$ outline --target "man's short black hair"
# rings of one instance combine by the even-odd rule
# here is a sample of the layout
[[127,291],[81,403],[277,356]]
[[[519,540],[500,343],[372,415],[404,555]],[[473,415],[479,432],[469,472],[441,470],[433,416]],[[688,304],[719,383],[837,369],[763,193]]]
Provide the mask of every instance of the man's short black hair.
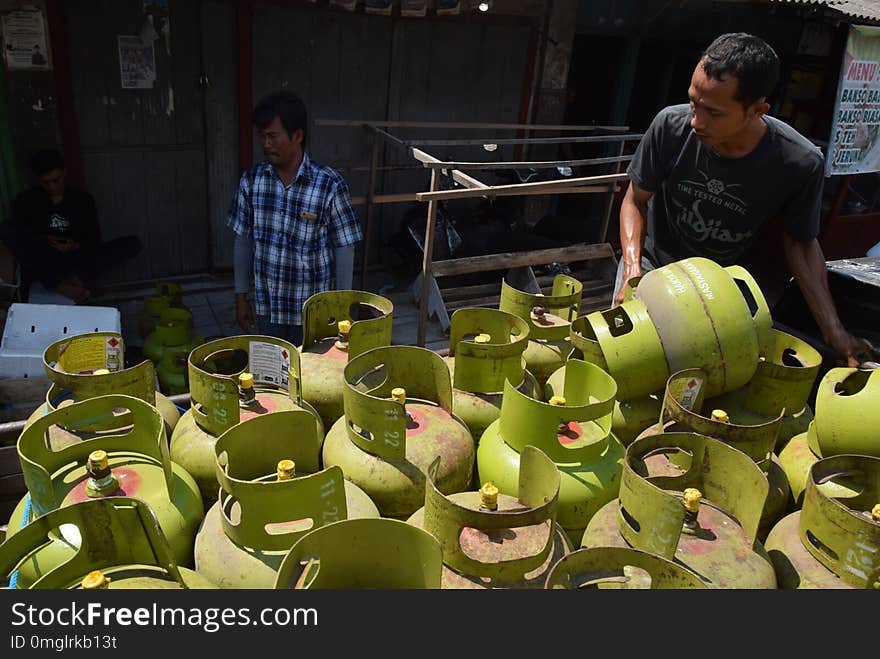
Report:
[[746,108],[763,97],[769,97],[777,85],[780,74],[780,65],[778,56],[771,46],[759,37],[742,32],[722,34],[715,39],[704,52],[701,61],[706,75],[716,80],[721,80],[726,76],[734,76],[738,82],[735,99]]
[[306,142],[307,126],[307,113],[305,105],[301,98],[292,91],[280,90],[264,96],[256,105],[253,112],[253,124],[259,129],[264,129],[278,116],[286,132],[291,138],[297,129],[301,129],[303,133],[303,146]]
[[34,175],[39,178],[56,169],[64,169],[65,165],[63,156],[59,150],[54,149],[44,149],[37,152],[33,157],[31,161],[31,168]]

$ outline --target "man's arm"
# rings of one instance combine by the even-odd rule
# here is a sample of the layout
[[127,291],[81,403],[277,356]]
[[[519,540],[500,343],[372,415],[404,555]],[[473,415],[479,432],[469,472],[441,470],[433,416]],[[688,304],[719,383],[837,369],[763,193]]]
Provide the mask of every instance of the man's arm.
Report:
[[786,261],[819,328],[824,342],[845,358],[848,365],[854,367],[860,364],[859,356],[870,356],[872,348],[867,340],[849,334],[841,323],[828,286],[826,262],[821,247],[816,239],[807,242],[796,240],[783,232],[783,244]]
[[250,333],[255,325],[255,314],[248,295],[253,268],[253,209],[250,198],[251,191],[248,177],[246,172],[240,179],[239,186],[228,213],[226,223],[236,235],[233,247],[233,264],[235,288],[235,314],[237,323],[244,333]]
[[[654,193],[642,189],[630,182],[621,204],[619,219],[623,266],[623,282],[642,275],[641,260],[647,225],[647,205]],[[625,286],[621,286],[615,298],[612,302],[612,306],[617,306],[622,302],[625,292]]]
[[234,284],[235,288],[236,320],[243,332],[250,333],[255,323],[253,308],[248,298],[251,276],[253,269],[253,239],[249,236],[236,235],[234,243],[233,256]]

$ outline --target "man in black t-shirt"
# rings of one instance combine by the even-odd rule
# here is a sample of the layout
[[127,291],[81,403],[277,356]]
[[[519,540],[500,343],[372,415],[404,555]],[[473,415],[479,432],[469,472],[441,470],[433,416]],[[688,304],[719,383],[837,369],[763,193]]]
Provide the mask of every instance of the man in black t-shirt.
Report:
[[786,123],[765,114],[770,107],[767,100],[779,78],[779,60],[771,47],[758,37],[742,33],[722,34],[708,47],[695,68],[689,90],[690,103],[667,107],[659,112],[644,135],[627,170],[630,183],[620,208],[620,235],[622,254],[612,304],[620,304],[624,293],[623,283],[649,269],[695,255],[709,258],[725,266],[741,261],[763,229],[776,219],[783,223],[781,251],[820,329],[824,341],[855,367],[861,355],[870,355],[871,344],[846,332],[839,318],[828,287],[825,259],[818,241],[824,166],[820,150]]
[[90,294],[89,281],[108,268],[136,255],[141,249],[140,240],[134,236],[128,236],[101,243],[95,200],[90,193],[67,185],[63,157],[56,149],[39,151],[32,160],[32,170],[38,185],[19,194],[13,202],[11,221],[0,224],[0,239],[13,253],[21,266],[23,283],[28,284],[39,280],[48,290],[54,290],[77,303],[84,302]]

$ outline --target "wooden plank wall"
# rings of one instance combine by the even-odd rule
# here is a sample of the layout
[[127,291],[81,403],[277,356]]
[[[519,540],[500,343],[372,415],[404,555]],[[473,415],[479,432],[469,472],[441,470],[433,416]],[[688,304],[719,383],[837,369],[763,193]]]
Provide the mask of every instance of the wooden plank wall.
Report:
[[[253,54],[253,104],[257,103],[262,96],[277,89],[290,89],[298,93],[306,104],[310,123],[316,118],[385,119],[387,107],[390,48],[393,20],[385,17],[308,8],[259,4],[254,7]],[[365,194],[369,178],[372,137],[363,130],[312,126],[307,137],[307,152],[314,161],[338,168],[362,168],[343,172],[354,197]],[[263,158],[259,144],[254,140],[253,158],[256,163]],[[362,208],[359,212],[362,222],[364,218]]]
[[202,92],[197,81],[200,73],[199,3],[176,0],[170,2],[171,43],[167,49],[163,38],[154,43],[158,78],[152,90],[121,89],[116,35],[137,35],[144,21],[141,0],[70,0],[64,3],[69,41],[74,93],[87,186],[96,198],[104,239],[133,233],[143,241],[144,249],[137,258],[107,274],[109,281],[129,281],[204,271],[209,267],[209,252]]
[[[392,120],[515,123],[519,120],[522,87],[528,53],[529,27],[524,25],[500,25],[409,20],[397,22],[393,45],[393,60],[388,118]],[[403,214],[414,207],[428,204],[413,203],[381,206],[378,215],[379,230],[373,248],[381,257],[389,252],[382,247],[398,229]],[[490,154],[480,147],[432,147],[423,148],[440,159],[452,158],[480,161],[513,160],[513,147],[502,147]],[[496,137],[515,137],[514,131],[393,129],[395,135],[408,138],[445,139]],[[382,193],[427,191],[430,179],[429,170],[389,172],[384,178]],[[413,164],[413,159],[398,149],[387,149],[386,163]],[[453,202],[450,212],[467,212],[475,208],[479,201]],[[489,172],[469,172],[490,185],[495,181]]]
[[203,59],[208,86],[205,90],[205,122],[207,161],[208,218],[210,230],[211,267],[216,268],[232,268],[233,233],[225,226],[226,215],[237,186],[239,175],[239,158],[237,56],[236,10],[232,3],[222,0],[203,0],[202,34],[209,38],[203,38]]

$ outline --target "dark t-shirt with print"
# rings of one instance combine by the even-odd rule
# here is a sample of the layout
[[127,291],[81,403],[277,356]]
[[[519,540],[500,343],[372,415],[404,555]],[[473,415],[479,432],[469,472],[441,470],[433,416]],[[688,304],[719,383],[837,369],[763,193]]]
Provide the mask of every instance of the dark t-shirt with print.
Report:
[[767,130],[758,145],[746,156],[726,159],[698,140],[690,126],[691,113],[688,103],[668,107],[659,112],[644,135],[627,170],[629,177],[637,187],[656,193],[649,202],[646,253],[658,265],[693,256],[704,256],[724,265],[733,264],[748,248],[761,227],[772,218],[782,216],[785,231],[796,240],[809,241],[817,237],[819,229],[824,163],[820,150],[786,123],[765,115]]
[[94,198],[88,192],[67,186],[61,201],[57,204],[53,204],[49,195],[39,187],[34,187],[21,193],[14,201],[12,207],[13,221],[26,231],[35,236],[49,235],[59,238],[71,239],[83,243],[97,242],[101,239]]

